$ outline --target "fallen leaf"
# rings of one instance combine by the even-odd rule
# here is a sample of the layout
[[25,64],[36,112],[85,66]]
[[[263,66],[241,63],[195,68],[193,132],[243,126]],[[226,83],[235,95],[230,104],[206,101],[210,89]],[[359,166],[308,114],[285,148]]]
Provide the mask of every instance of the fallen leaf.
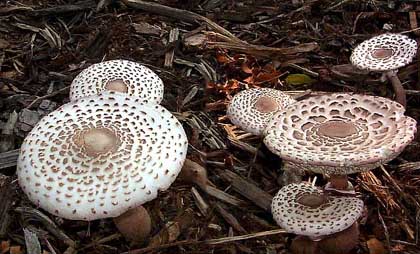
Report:
[[10,247],[10,242],[8,241],[2,241],[0,245],[0,253],[3,254],[7,253],[9,251]]
[[21,246],[11,246],[10,248],[10,252],[8,253],[13,254],[22,254],[24,253]]
[[286,83],[290,85],[297,85],[310,84],[316,81],[312,79],[312,78],[305,74],[291,74],[286,77]]
[[251,74],[253,73],[252,69],[246,64],[248,63],[243,63],[241,66],[242,71],[246,73]]
[[382,242],[375,238],[372,238],[367,241],[367,245],[369,250],[369,254],[385,254],[387,253],[385,248]]
[[219,63],[229,63],[233,61],[233,59],[225,54],[219,53],[217,53],[216,58]]
[[401,244],[396,244],[396,245],[392,247],[392,251],[395,252],[400,252],[405,250],[405,248],[406,250],[405,245]]

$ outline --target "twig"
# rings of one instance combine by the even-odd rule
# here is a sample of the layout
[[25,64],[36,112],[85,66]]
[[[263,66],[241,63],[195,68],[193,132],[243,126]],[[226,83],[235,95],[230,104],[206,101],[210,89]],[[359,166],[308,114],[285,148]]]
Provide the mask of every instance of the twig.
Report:
[[175,41],[177,41],[179,37],[179,29],[177,28],[173,28],[175,29],[171,29],[169,35],[168,44],[170,47],[166,53],[165,56],[164,66],[169,68],[172,67],[174,59],[174,52],[175,50],[174,45]]
[[19,149],[15,149],[15,150],[8,151],[3,153],[0,153],[0,170],[2,169],[11,167],[16,166],[18,157],[19,155]]
[[28,220],[35,220],[41,222],[48,231],[59,239],[65,243],[70,247],[74,247],[78,244],[74,241],[56,226],[56,225],[50,218],[39,211],[35,209],[28,207],[18,207],[14,209],[16,210],[15,211],[21,214],[23,218],[24,218]]
[[233,172],[228,170],[224,170],[220,175],[223,179],[230,181],[234,190],[245,197],[252,201],[256,205],[261,208],[269,212],[271,211],[271,203],[273,196],[268,193],[260,188],[250,181],[243,178],[237,174]]
[[259,142],[258,146],[256,147],[256,151],[253,156],[252,160],[249,165],[249,170],[247,176],[247,178],[250,178],[255,164],[258,156],[258,154],[260,151],[263,141],[262,138]]
[[319,76],[319,74],[318,73],[303,67],[293,63],[289,63],[291,64],[288,64],[288,66],[296,69],[301,71],[306,74],[313,77],[318,78]]
[[107,242],[115,240],[120,238],[123,236],[119,233],[116,233],[105,237],[98,240],[94,240],[94,241],[81,248],[77,249],[79,252],[86,249],[97,246],[97,245],[106,243]]
[[390,254],[392,254],[392,250],[391,248],[389,232],[384,220],[379,210],[379,206],[378,209],[378,217],[383,227],[386,240],[388,252]]
[[202,190],[209,195],[219,200],[229,204],[237,207],[241,207],[246,206],[247,203],[246,202],[231,195],[230,195],[223,191],[211,186],[205,186],[204,190],[203,188]]
[[248,233],[247,232],[241,225],[235,217],[221,206],[220,204],[215,204],[216,211],[224,218],[226,222],[230,225],[238,232],[244,234]]
[[36,103],[45,99],[49,98],[66,91],[70,89],[70,86],[67,86],[59,90],[49,94],[39,97],[38,97],[29,104],[26,108],[27,109],[31,109]]
[[256,45],[250,44],[241,40],[224,28],[207,18],[193,12],[170,7],[151,2],[147,2],[140,0],[120,0],[125,4],[130,7],[174,18],[180,20],[190,22],[205,22],[215,33],[208,33],[208,35],[223,41],[208,41],[206,46],[210,48],[223,48],[266,57],[272,57],[278,55],[291,55],[313,51],[318,49],[319,45],[315,42],[309,43],[303,43],[294,47],[286,48],[278,48]]
[[196,22],[200,21],[205,23],[214,30],[230,38],[231,40],[240,42],[240,40],[227,30],[217,24],[209,19],[205,17],[195,13],[185,10],[183,10],[166,6],[156,3],[151,2],[147,2],[140,0],[120,0],[125,4],[130,7],[150,12],[161,15],[170,17],[189,22]]
[[287,233],[284,229],[276,229],[272,230],[255,233],[248,234],[244,235],[229,237],[225,237],[216,239],[204,240],[203,241],[187,240],[179,241],[171,243],[153,247],[148,247],[140,249],[129,251],[121,254],[139,254],[159,250],[177,246],[197,245],[201,244],[210,245],[214,245],[226,243],[235,241],[244,240],[265,236]]

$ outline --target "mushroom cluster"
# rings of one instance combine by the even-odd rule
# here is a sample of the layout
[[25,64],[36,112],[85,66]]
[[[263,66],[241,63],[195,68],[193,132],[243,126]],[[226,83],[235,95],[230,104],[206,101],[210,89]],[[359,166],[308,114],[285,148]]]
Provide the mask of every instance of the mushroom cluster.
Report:
[[115,60],[93,65],[80,73],[71,84],[71,102],[64,105],[40,120],[27,136],[22,144],[17,167],[17,173],[20,186],[33,203],[54,215],[73,220],[84,220],[88,221],[112,217],[117,227],[125,237],[134,242],[138,242],[148,235],[151,228],[150,216],[141,205],[157,197],[159,191],[167,190],[180,172],[187,155],[188,141],[182,125],[170,112],[160,105],[163,94],[163,83],[157,75],[147,68],[136,63],[124,60]]
[[357,245],[359,232],[357,221],[362,214],[363,203],[356,195],[354,187],[348,180],[347,175],[371,170],[396,158],[414,138],[417,130],[417,122],[405,114],[406,99],[404,90],[397,76],[397,69],[411,63],[417,51],[417,43],[407,36],[399,34],[384,34],[372,38],[357,46],[351,56],[350,61],[355,67],[363,70],[380,72],[391,81],[396,95],[396,101],[381,97],[346,93],[334,93],[326,95],[310,97],[299,101],[294,100],[283,92],[267,88],[250,89],[240,92],[234,96],[229,105],[226,114],[232,123],[246,131],[262,137],[265,145],[272,152],[282,158],[285,172],[297,172],[308,171],[326,176],[329,180],[322,189],[303,183],[285,185],[272,200],[272,211],[275,221],[287,231],[298,235],[293,241],[291,249],[294,254],[346,254]]

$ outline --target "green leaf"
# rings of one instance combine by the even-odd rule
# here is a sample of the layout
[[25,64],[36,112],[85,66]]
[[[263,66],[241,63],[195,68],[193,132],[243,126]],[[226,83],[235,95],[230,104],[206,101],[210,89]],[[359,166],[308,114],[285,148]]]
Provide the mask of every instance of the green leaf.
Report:
[[286,83],[290,85],[297,85],[310,84],[316,81],[307,75],[305,74],[289,74],[286,78]]

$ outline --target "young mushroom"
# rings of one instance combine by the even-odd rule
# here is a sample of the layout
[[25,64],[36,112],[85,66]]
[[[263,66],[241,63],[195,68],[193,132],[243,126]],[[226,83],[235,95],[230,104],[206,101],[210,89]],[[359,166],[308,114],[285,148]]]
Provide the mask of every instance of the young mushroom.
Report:
[[162,81],[157,74],[148,68],[138,63],[126,60],[111,60],[91,65],[78,74],[71,84],[70,89],[70,100],[73,101],[83,97],[95,95],[105,90],[123,93],[141,98],[143,103],[160,104],[163,98],[164,86]]
[[[357,198],[352,197],[330,196],[311,184],[303,182],[298,184],[290,184],[283,187],[273,199],[271,207],[274,220],[284,229],[288,232],[299,235],[292,244],[291,248],[295,254],[313,254],[318,253],[318,242],[331,235],[341,232],[350,227],[361,217],[364,206],[363,201]],[[338,244],[335,248],[339,249],[344,248],[348,249],[348,246]],[[350,231],[351,234],[356,232]],[[355,237],[350,235],[347,237]]]
[[227,109],[227,115],[228,117],[234,125],[238,126],[245,131],[259,136],[262,135],[265,128],[273,115],[277,112],[283,109],[296,101],[290,96],[278,90],[267,88],[255,88],[242,91],[234,96]]
[[[99,95],[82,98],[64,105],[40,120],[23,142],[17,164],[17,173],[20,186],[32,202],[48,212],[66,219],[88,221],[105,218],[115,218],[116,225],[128,239],[135,241],[147,234],[150,229],[150,218],[145,210],[137,207],[157,197],[159,191],[166,190],[176,178],[181,169],[186,157],[188,142],[182,126],[170,112],[161,106],[142,103],[141,99],[112,92],[104,92]],[[137,232],[138,236],[130,235]]]
[[355,48],[350,58],[351,63],[358,68],[366,70],[382,72],[391,81],[396,97],[396,101],[405,107],[406,107],[406,93],[397,75],[398,68],[400,68],[412,62],[413,59],[417,51],[417,42],[405,35],[400,34],[386,33],[364,41]]
[[270,151],[278,155],[291,167],[302,169],[330,176],[331,187],[338,190],[351,191],[348,184],[347,175],[354,173],[370,170],[396,158],[413,139],[416,131],[416,121],[410,117],[404,115],[405,110],[400,104],[386,98],[373,96],[350,94],[335,94],[313,97],[294,103],[282,112],[275,114],[267,127],[264,142]]

